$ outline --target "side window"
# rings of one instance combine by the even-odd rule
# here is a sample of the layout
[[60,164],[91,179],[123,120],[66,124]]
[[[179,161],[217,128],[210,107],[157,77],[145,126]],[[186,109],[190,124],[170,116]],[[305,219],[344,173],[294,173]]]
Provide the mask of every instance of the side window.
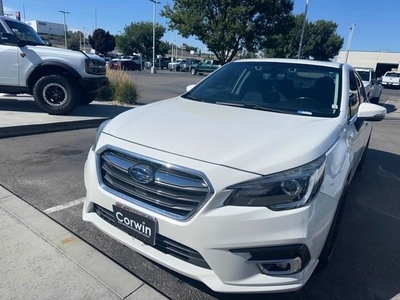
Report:
[[360,105],[359,93],[358,82],[355,74],[354,71],[350,71],[350,77],[349,104],[349,119],[350,119],[355,115],[357,114],[359,105]]
[[371,78],[371,80],[376,80],[376,75],[375,71],[372,71]]
[[367,101],[367,97],[364,86],[362,82],[362,80],[359,74],[355,74],[357,82],[358,92],[359,90],[359,96],[360,104],[366,101]]

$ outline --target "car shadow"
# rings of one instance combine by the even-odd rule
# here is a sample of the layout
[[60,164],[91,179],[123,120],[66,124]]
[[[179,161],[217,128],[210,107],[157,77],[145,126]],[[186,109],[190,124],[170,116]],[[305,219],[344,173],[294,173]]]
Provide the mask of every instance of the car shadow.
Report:
[[387,110],[387,114],[389,114],[393,112],[397,111],[397,110],[396,106],[395,106],[391,104],[384,104],[381,106],[384,106]]
[[397,269],[400,261],[400,203],[399,199],[400,189],[400,156],[396,154],[370,149],[363,170],[356,173],[349,188],[345,210],[334,252],[329,266],[324,270],[315,272],[305,286],[300,290],[295,292],[274,294],[223,294],[214,292],[202,283],[176,273],[157,264],[162,269],[214,298],[228,300],[250,299],[255,300],[296,300],[377,299],[392,299],[400,294],[400,274]]

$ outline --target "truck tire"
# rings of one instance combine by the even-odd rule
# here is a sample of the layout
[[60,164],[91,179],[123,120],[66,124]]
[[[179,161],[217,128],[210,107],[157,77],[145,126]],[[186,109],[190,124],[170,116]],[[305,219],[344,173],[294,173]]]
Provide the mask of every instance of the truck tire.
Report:
[[36,82],[33,88],[33,95],[39,107],[50,114],[59,115],[66,114],[72,111],[79,105],[80,99],[80,91],[76,84],[72,79],[59,75],[49,75],[41,78]]
[[79,105],[87,105],[94,101],[96,98],[98,94],[99,93],[90,93],[82,92],[82,94]]
[[192,75],[196,75],[197,73],[197,72],[196,68],[192,68],[191,67],[190,72]]

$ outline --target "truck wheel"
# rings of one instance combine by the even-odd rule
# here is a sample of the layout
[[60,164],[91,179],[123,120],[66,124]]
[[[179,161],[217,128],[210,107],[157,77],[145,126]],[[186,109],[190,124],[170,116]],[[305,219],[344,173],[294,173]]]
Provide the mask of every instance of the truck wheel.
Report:
[[196,75],[197,73],[197,72],[196,68],[191,68],[190,72],[192,75]]
[[82,105],[86,105],[94,101],[96,98],[98,94],[99,93],[90,93],[82,92],[82,94],[81,99],[79,104]]
[[80,91],[74,81],[63,76],[57,75],[51,75],[40,78],[33,87],[33,95],[39,107],[50,114],[60,115],[69,113],[78,106],[80,99]]

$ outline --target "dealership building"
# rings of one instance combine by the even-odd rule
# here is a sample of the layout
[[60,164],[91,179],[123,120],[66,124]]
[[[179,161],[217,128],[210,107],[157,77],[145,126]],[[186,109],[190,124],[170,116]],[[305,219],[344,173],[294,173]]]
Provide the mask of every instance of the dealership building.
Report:
[[[381,76],[387,71],[400,71],[400,52],[385,52],[353,51],[349,51],[348,55],[347,62],[354,67],[367,67],[372,68],[376,71],[377,77]],[[346,62],[347,51],[340,51],[337,58],[337,62]]]
[[62,35],[64,35],[64,24],[48,22],[46,21],[32,20],[34,21],[27,21],[26,24],[27,24],[34,28],[35,31],[40,34]]

